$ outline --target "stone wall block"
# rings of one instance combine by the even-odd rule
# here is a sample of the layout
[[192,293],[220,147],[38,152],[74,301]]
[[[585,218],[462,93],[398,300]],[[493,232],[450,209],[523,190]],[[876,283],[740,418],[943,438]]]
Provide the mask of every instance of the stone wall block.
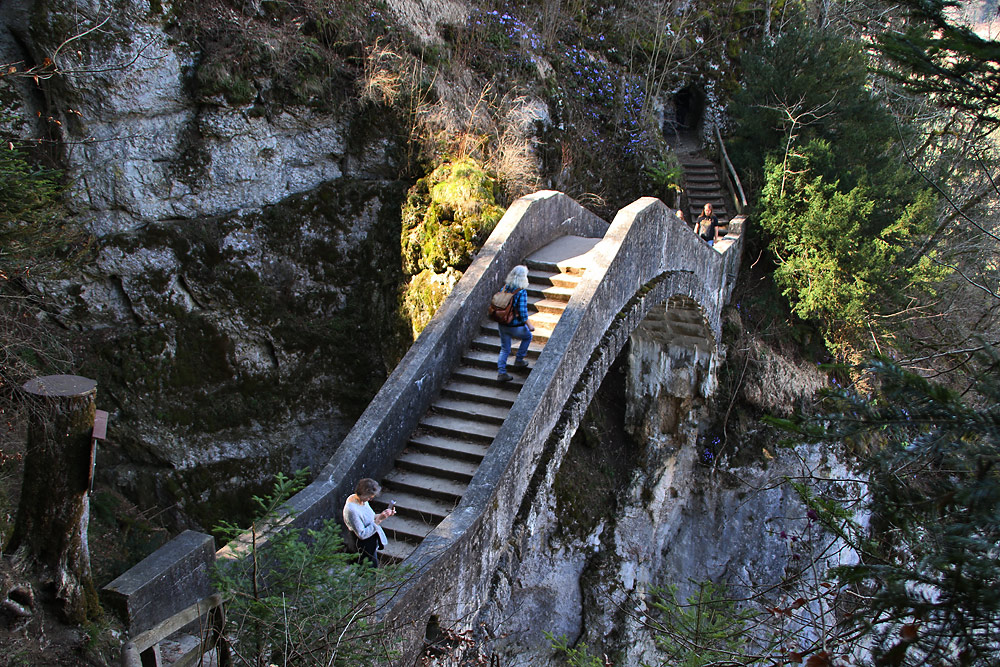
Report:
[[188,530],[168,542],[135,566],[103,588],[102,593],[105,602],[121,617],[132,636],[147,630],[176,613],[211,595],[214,591],[209,579],[210,569],[215,559],[214,539],[209,535]]

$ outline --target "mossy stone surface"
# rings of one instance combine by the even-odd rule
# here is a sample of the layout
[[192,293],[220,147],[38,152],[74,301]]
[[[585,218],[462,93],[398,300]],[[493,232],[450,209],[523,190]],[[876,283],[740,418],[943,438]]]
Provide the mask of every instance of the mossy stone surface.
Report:
[[[259,441],[259,449],[275,451],[267,467],[278,466],[290,455],[280,453],[286,443],[270,442],[266,434],[328,414],[350,421],[359,415],[413,339],[400,313],[399,210],[408,183],[360,180],[344,178],[249,215],[153,224],[139,232],[106,239],[104,248],[141,263],[145,257],[166,257],[170,260],[134,272],[122,283],[135,316],[134,326],[100,328],[90,338],[81,371],[99,379],[103,408],[114,411],[116,443],[127,460],[155,465],[198,459],[197,443]],[[210,477],[198,477],[175,489],[189,500],[212,486]],[[242,455],[213,452],[212,458]]]

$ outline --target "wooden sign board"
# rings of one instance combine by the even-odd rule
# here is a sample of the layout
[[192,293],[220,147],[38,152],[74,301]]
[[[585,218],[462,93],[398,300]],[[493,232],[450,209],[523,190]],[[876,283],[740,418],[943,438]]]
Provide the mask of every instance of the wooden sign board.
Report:
[[94,439],[101,440],[105,440],[106,436],[109,413],[103,410],[96,410],[92,436]]

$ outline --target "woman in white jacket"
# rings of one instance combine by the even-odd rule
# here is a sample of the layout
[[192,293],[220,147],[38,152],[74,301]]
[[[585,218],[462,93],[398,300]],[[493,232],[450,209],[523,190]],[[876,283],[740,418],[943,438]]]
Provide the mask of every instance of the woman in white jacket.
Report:
[[378,567],[378,549],[387,545],[387,538],[380,524],[387,518],[395,514],[395,509],[390,507],[376,515],[368,503],[381,492],[381,486],[372,478],[363,478],[358,483],[354,494],[347,499],[343,512],[344,523],[357,538],[359,551],[366,560],[374,567]]

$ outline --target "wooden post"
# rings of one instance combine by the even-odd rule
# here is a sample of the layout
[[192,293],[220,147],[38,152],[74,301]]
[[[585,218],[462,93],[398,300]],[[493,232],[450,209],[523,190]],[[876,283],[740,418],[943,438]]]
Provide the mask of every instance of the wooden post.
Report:
[[39,565],[43,576],[53,583],[64,620],[75,623],[96,619],[101,613],[98,597],[92,581],[87,534],[89,518],[89,481],[94,442],[92,438],[96,407],[96,381],[78,376],[58,375],[36,378],[26,383],[23,388],[30,398],[24,477],[14,528],[6,552],[17,551]]

